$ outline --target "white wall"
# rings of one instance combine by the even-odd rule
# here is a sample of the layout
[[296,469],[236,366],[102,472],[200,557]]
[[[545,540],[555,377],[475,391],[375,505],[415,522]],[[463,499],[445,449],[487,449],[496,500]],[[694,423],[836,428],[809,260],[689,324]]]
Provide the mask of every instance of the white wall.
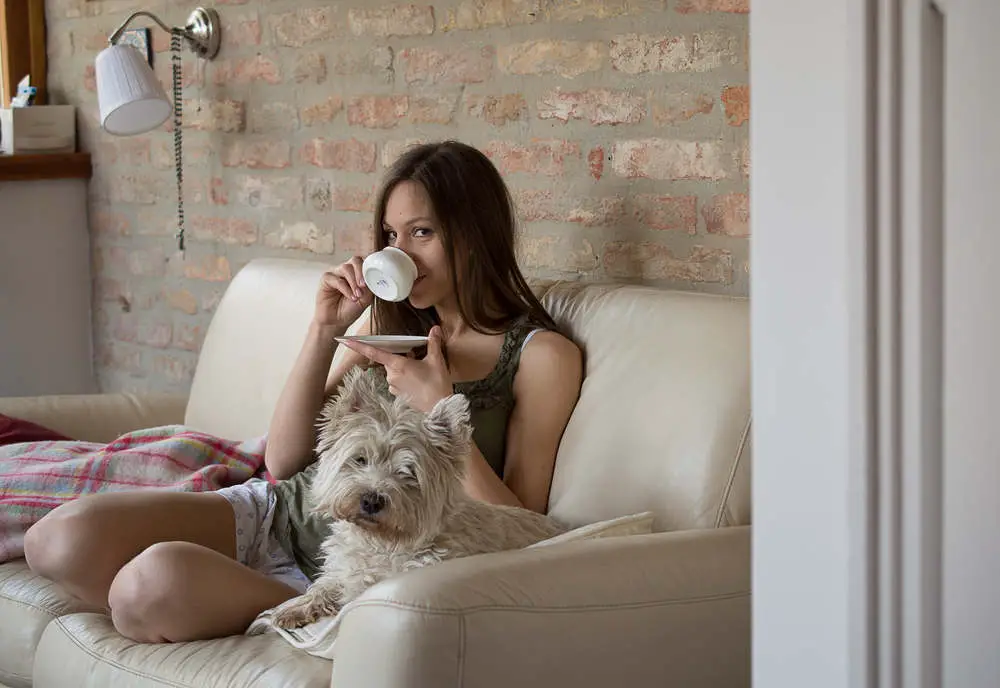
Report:
[[90,255],[87,213],[87,181],[80,179],[65,180],[0,182],[0,396],[23,396],[59,393],[84,393],[96,391],[92,365]]
[[864,96],[861,0],[754,0],[750,19],[751,71],[752,347],[755,462],[753,476],[753,685],[769,688],[864,686],[856,672],[862,666],[865,607],[861,601],[866,529],[851,522],[864,514],[864,480],[859,481],[851,462],[865,442],[865,416],[858,381],[864,385],[864,301],[857,285],[863,281],[864,186],[861,115]]

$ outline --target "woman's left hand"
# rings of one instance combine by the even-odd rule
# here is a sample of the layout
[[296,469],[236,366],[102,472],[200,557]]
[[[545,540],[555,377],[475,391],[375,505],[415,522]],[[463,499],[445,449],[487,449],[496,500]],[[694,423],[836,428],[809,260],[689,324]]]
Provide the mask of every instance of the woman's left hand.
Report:
[[453,394],[453,387],[442,349],[441,327],[435,325],[428,334],[427,354],[421,361],[402,355],[389,353],[375,347],[355,341],[344,341],[343,344],[374,362],[384,366],[390,393],[395,396],[405,398],[410,406],[425,413],[429,412],[437,402]]

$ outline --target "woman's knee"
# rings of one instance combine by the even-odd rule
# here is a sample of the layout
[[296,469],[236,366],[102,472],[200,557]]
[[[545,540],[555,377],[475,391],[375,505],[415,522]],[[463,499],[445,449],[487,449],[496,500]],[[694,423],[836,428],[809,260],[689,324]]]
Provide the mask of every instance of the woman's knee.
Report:
[[25,557],[29,566],[36,573],[56,582],[74,578],[87,570],[87,562],[94,553],[88,551],[95,541],[96,527],[90,518],[90,511],[85,503],[69,502],[49,512],[27,530],[24,540]]
[[184,562],[191,549],[199,546],[184,542],[162,542],[150,546],[122,567],[113,580],[108,595],[108,603],[114,625],[121,634],[135,641],[150,643],[171,641],[176,624],[177,597],[186,566]]

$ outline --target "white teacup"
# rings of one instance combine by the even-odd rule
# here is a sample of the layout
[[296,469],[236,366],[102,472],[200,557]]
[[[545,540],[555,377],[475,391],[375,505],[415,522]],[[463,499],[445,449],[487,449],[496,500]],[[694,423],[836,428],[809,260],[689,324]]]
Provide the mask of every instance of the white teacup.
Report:
[[362,273],[365,283],[375,296],[383,300],[395,302],[402,301],[407,298],[417,277],[417,267],[411,258],[402,250],[392,247],[387,247],[379,251],[371,254],[364,259],[362,266]]

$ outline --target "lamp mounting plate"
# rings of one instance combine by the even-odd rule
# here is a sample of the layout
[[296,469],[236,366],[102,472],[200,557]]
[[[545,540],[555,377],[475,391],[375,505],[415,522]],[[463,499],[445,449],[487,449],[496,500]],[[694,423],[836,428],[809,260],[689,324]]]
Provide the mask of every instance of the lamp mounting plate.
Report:
[[192,50],[200,57],[207,59],[213,59],[218,52],[221,40],[221,28],[218,14],[214,9],[198,7],[188,17],[185,28],[186,32],[186,37]]

